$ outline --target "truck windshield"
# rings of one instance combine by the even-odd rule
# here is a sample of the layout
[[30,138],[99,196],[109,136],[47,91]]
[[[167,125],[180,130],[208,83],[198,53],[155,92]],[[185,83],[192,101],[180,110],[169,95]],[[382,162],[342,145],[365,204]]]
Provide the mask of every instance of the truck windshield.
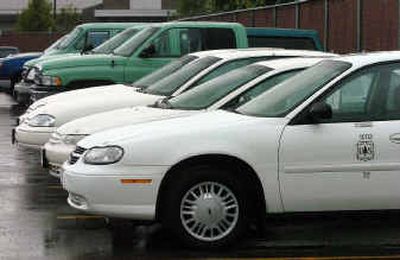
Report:
[[236,112],[247,115],[262,117],[283,117],[285,116],[330,81],[350,68],[351,64],[346,62],[338,61],[323,61],[308,69],[285,81],[249,102],[238,108]]
[[60,44],[66,39],[67,39],[68,35],[69,34],[65,35],[60,38],[47,48],[44,51],[44,53],[47,53],[55,49],[57,49]]
[[225,96],[254,79],[272,70],[273,69],[260,65],[250,65],[246,67],[237,69],[202,84],[178,96],[168,100],[169,108],[194,110],[205,109],[213,104]]
[[170,96],[184,84],[194,76],[203,70],[212,65],[222,59],[212,56],[201,58],[185,66],[173,74],[157,82],[146,89],[145,92],[150,94],[159,95]]
[[119,47],[114,50],[113,54],[120,56],[129,57],[135,52],[137,48],[143,45],[147,39],[151,37],[154,34],[161,28],[158,27],[149,27],[142,30]]
[[160,80],[165,78],[184,66],[185,65],[197,59],[199,57],[192,55],[186,55],[177,60],[171,62],[165,66],[154,72],[146,76],[132,84],[133,87],[138,87],[142,89],[144,89]]
[[82,28],[75,28],[72,32],[68,34],[66,38],[61,41],[55,48],[56,49],[60,50],[65,49],[71,45],[81,34]]
[[138,33],[140,29],[134,28],[129,28],[131,29],[127,29],[113,37],[99,46],[92,50],[92,53],[99,54],[110,54],[113,50],[117,48],[128,40],[132,37],[137,33]]

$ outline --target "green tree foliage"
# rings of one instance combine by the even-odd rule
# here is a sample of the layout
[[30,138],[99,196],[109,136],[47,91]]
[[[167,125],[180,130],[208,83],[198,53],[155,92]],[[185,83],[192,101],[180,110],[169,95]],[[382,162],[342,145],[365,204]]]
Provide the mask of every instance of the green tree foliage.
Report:
[[21,14],[18,17],[16,29],[19,31],[57,31],[64,32],[69,31],[78,24],[81,20],[81,16],[78,12],[78,10],[71,5],[61,8],[54,19],[52,11],[52,1],[48,0],[30,0],[27,9],[23,10]]
[[58,12],[55,22],[55,28],[57,31],[64,32],[71,31],[81,20],[81,16],[78,12],[78,10],[71,5],[61,8],[60,12]]
[[53,26],[53,22],[51,10],[52,8],[51,4],[46,0],[30,0],[27,9],[23,10],[19,16],[17,22],[17,30],[22,31],[46,31],[50,30]]

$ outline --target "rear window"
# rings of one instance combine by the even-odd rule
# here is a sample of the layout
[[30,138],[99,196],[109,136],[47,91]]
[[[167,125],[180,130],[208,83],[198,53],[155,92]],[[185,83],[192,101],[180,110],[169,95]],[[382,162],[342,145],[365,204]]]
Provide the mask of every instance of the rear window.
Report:
[[289,49],[317,50],[315,49],[317,49],[313,40],[314,39],[303,37],[305,38],[297,37],[276,37],[254,36],[249,36],[248,38],[250,47],[275,47]]

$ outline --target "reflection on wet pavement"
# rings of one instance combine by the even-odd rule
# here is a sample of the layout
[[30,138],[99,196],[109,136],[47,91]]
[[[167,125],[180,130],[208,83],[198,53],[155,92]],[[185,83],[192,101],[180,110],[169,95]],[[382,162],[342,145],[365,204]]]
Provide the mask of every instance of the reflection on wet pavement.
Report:
[[269,224],[264,236],[251,234],[252,238],[231,249],[213,252],[195,251],[181,248],[170,235],[157,225],[147,226],[136,226],[132,223],[125,221],[112,224],[104,217],[83,214],[69,207],[66,202],[66,193],[62,189],[58,181],[40,167],[40,154],[35,150],[24,149],[11,145],[11,130],[18,115],[24,112],[24,108],[15,105],[9,96],[0,92],[0,203],[1,207],[0,224],[0,258],[26,258],[30,257],[43,258],[54,258],[101,257],[106,258],[131,256],[150,259],[165,257],[174,259],[188,257],[243,257],[343,255],[387,255],[400,253],[400,213],[381,213],[358,215],[337,214],[328,216],[301,216],[269,217]]

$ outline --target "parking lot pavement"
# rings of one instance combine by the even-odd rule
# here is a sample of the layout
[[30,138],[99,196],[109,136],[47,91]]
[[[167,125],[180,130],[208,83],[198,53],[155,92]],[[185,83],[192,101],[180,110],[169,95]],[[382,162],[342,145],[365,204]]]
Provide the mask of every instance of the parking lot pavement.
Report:
[[66,202],[66,195],[57,180],[49,175],[39,165],[39,153],[34,150],[28,150],[12,146],[10,140],[12,127],[16,117],[25,110],[15,105],[7,95],[0,93],[0,237],[0,258],[54,258],[99,257],[106,258],[132,256],[151,259],[166,257],[174,259],[188,257],[258,257],[341,256],[389,256],[394,259],[400,257],[400,212],[389,212],[369,214],[345,214],[302,216],[291,216],[269,217],[268,227],[264,235],[251,234],[255,238],[247,240],[234,248],[216,252],[196,251],[180,248],[169,234],[157,225],[144,227],[136,226],[129,222],[109,225],[107,219],[101,216],[84,215],[68,206]]

